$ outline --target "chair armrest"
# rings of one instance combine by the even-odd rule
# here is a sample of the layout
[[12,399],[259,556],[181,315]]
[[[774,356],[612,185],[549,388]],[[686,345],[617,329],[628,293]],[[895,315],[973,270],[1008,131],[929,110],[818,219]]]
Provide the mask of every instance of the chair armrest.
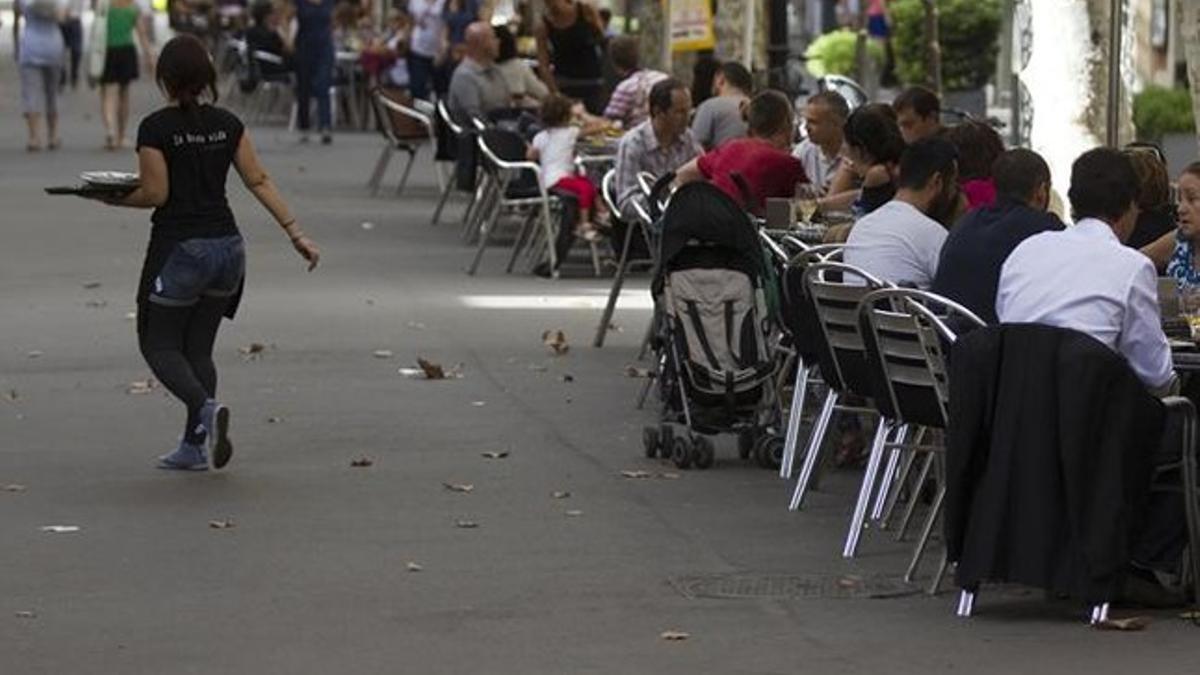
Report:
[[280,66],[285,65],[284,59],[278,55],[261,50],[255,50],[253,53],[253,57],[257,60],[262,62]]
[[486,157],[489,162],[502,169],[517,170],[529,170],[534,172],[537,176],[540,184],[541,178],[541,166],[535,162],[524,160],[504,160],[495,155],[482,138],[477,138],[477,145],[481,153]]
[[376,93],[376,100],[382,105],[389,110],[414,120],[420,123],[428,129],[431,129],[433,123],[431,119],[423,113],[387,98],[380,93]]

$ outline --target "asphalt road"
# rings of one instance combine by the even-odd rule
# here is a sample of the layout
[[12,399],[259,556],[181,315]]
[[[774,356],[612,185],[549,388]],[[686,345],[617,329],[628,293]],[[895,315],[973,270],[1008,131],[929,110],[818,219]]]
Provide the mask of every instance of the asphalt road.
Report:
[[[192,476],[157,471],[152,460],[176,441],[183,411],[161,391],[127,394],[129,384],[150,376],[135,347],[130,311],[149,215],[40,193],[43,185],[70,182],[79,170],[133,168],[133,153],[104,154],[94,94],[82,91],[65,99],[64,150],[26,155],[14,71],[8,57],[0,67],[0,448],[0,486],[24,486],[0,491],[0,673],[519,673],[1158,672],[1195,663],[1196,631],[1172,613],[1157,613],[1146,632],[1096,632],[1082,624],[1080,607],[1046,603],[1040,591],[983,591],[974,620],[955,619],[953,591],[932,598],[898,584],[909,549],[882,532],[867,532],[858,561],[837,556],[858,478],[854,472],[834,472],[801,514],[784,510],[790,487],[772,473],[743,464],[725,439],[713,470],[684,472],[642,457],[639,429],[654,416],[632,407],[641,381],[625,377],[648,314],[636,306],[619,311],[608,347],[588,346],[607,281],[580,275],[555,282],[502,273],[502,251],[490,251],[477,278],[461,272],[470,256],[455,225],[428,226],[437,187],[424,160],[406,197],[368,198],[364,186],[379,144],[369,135],[339,136],[332,147],[302,146],[277,127],[253,130],[265,162],[325,255],[321,268],[309,275],[284,238],[239,185],[230,190],[248,244],[249,274],[245,304],[217,342],[222,398],[234,411],[235,458],[227,470]],[[420,382],[397,373],[420,357],[462,368],[462,379]],[[543,329],[564,329],[572,348],[556,357],[540,342]],[[137,111],[150,111],[154,92],[144,82],[137,91]],[[644,298],[645,279],[632,283],[631,302]],[[76,525],[77,532],[43,533],[48,525]],[[253,359],[240,353],[255,342],[267,347]],[[665,641],[664,631],[685,631],[687,640]],[[648,471],[651,478],[624,478],[621,470]]]

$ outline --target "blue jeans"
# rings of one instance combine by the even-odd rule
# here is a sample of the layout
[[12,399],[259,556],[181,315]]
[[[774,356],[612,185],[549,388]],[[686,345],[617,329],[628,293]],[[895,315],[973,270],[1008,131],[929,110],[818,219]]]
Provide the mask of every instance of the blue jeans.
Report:
[[239,234],[224,237],[188,239],[177,244],[154,282],[149,297],[150,302],[164,306],[183,307],[194,305],[203,297],[231,297],[237,293],[245,272],[245,256],[243,239]]

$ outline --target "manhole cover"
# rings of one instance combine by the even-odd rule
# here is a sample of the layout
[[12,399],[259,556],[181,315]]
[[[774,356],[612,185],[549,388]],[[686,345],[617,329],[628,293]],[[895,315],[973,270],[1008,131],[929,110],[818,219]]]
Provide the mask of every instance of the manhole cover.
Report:
[[774,598],[789,599],[816,598],[850,599],[878,599],[915,595],[921,592],[921,587],[905,583],[900,577],[814,574],[800,575],[768,574],[724,574],[675,577],[669,581],[684,597],[715,599]]

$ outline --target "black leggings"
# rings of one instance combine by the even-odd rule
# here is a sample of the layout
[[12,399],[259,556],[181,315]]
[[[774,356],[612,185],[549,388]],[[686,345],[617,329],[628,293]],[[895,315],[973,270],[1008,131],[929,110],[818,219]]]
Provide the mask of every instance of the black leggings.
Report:
[[155,376],[171,393],[186,405],[188,414],[183,441],[195,444],[203,440],[203,433],[199,430],[200,410],[208,399],[216,398],[217,375],[212,355],[217,332],[230,299],[226,297],[210,297],[204,296],[192,307],[169,307],[147,302],[141,306],[146,313],[144,329],[139,336],[140,350]]

